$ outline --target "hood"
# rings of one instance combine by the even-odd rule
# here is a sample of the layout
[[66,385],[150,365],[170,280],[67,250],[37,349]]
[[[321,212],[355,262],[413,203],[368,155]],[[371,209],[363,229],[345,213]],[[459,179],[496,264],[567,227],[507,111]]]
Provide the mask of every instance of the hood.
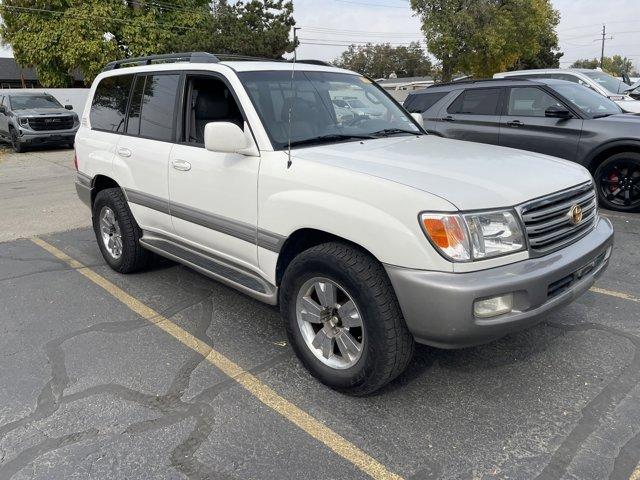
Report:
[[39,108],[37,109],[30,109],[14,110],[13,112],[16,116],[20,117],[47,116],[54,116],[73,115],[73,112],[62,108]]
[[446,139],[431,135],[418,137],[394,137],[358,142],[351,142],[296,149],[292,151],[292,157],[325,164],[385,179],[436,195],[448,201],[461,210],[508,207],[583,183],[591,179],[589,172],[579,164],[547,156],[519,150],[463,141]]
[[625,111],[631,113],[640,113],[640,101],[636,100],[618,100],[620,101],[615,101],[616,104]]

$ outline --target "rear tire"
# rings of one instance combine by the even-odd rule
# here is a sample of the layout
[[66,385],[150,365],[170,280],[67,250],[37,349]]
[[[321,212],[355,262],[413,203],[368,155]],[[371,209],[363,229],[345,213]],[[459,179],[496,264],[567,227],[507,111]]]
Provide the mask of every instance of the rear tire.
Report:
[[131,273],[145,268],[152,258],[152,254],[138,243],[142,233],[129,208],[125,196],[120,188],[107,188],[98,193],[93,204],[92,212],[94,230],[99,247],[104,258],[113,270],[122,273]]
[[[308,249],[294,258],[285,271],[280,290],[280,307],[282,316],[285,321],[289,340],[298,358],[312,375],[331,388],[353,395],[366,395],[380,388],[398,376],[406,367],[413,355],[414,340],[407,328],[392,286],[382,265],[368,254],[348,244],[331,242]],[[329,295],[331,284],[336,293]]]
[[611,156],[599,165],[594,175],[600,206],[612,210],[624,212],[640,212],[640,153],[626,152]]

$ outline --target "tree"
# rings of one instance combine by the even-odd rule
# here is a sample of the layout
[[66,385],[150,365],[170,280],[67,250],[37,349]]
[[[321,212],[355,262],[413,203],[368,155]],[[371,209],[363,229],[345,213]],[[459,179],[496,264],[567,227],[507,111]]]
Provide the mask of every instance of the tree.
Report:
[[[633,62],[626,57],[623,57],[619,55],[615,55],[611,57],[604,57],[603,62],[602,69],[614,76],[621,76],[625,74],[629,75],[633,73],[634,67]],[[574,62],[571,66],[571,68],[583,68],[594,69],[600,67],[600,60],[593,58],[595,59],[581,59]]]
[[524,70],[533,69],[556,68],[560,68],[560,59],[565,55],[560,50],[558,36],[556,32],[556,28],[559,22],[559,15],[555,12],[553,21],[547,25],[547,28],[542,31],[539,40],[540,50],[535,54],[522,55],[509,70]]
[[543,40],[547,35],[547,41],[553,46],[553,36],[549,35],[550,31],[554,33],[559,17],[550,0],[411,0],[411,7],[420,16],[428,50],[441,62],[442,76],[444,81],[450,80],[454,72],[461,71],[477,77],[488,77],[497,72],[506,70],[522,59],[533,59],[542,49]]
[[0,7],[3,23],[0,27],[0,37],[5,44],[10,44],[19,65],[36,67],[41,84],[48,87],[62,87],[71,85],[71,72],[78,70],[83,74],[88,85],[108,61],[130,57],[184,51],[212,50],[249,55],[259,54],[274,57],[292,50],[293,46],[289,39],[289,30],[293,22],[291,1],[279,0],[252,0],[246,3],[238,2],[231,6],[224,0],[218,5],[214,14],[210,0],[165,0],[161,2],[149,0],[54,0],[45,2],[41,0],[4,0]]
[[381,44],[351,45],[334,62],[337,66],[356,71],[374,78],[385,78],[394,73],[399,77],[407,77],[428,75],[431,71],[431,63],[426,54],[418,42],[413,42],[408,46],[402,46],[394,47],[387,43]]

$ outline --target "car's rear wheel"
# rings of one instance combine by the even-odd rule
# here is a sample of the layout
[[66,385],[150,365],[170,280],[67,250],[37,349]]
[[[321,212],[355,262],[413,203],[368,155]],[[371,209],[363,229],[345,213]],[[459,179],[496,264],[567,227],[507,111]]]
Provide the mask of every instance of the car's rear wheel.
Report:
[[640,154],[633,152],[626,152],[611,156],[599,165],[594,176],[598,188],[599,200],[600,206],[613,210],[631,212],[640,211]]
[[380,388],[402,372],[412,357],[414,341],[406,326],[392,286],[381,264],[365,252],[347,244],[333,242],[317,246],[303,252],[294,259],[285,271],[280,290],[280,305],[290,342],[299,359],[310,372],[323,383],[337,390],[354,395],[368,394]]
[[147,266],[152,256],[151,252],[142,248],[139,242],[142,233],[129,208],[125,197],[120,188],[109,188],[101,191],[97,194],[93,204],[93,227],[100,250],[107,263],[115,270],[121,273],[130,273],[141,269]]
[[11,143],[13,150],[17,153],[21,153],[25,151],[25,147],[23,143],[21,142],[19,137],[15,129],[14,128],[10,128],[10,135]]

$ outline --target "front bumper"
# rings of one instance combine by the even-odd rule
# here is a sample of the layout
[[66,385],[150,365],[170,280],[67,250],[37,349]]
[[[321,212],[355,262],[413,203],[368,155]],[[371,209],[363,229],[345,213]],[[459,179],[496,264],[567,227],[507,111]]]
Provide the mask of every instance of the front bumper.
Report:
[[73,143],[78,129],[78,126],[70,130],[36,131],[21,127],[19,131],[20,133],[19,137],[20,142],[28,145],[63,144]]
[[[386,269],[400,304],[407,326],[418,342],[444,348],[460,348],[485,343],[542,321],[552,311],[569,303],[589,289],[608,264],[613,242],[613,229],[610,221],[601,217],[593,231],[575,243],[551,254],[492,269],[468,273],[450,273],[408,269],[386,265]],[[513,311],[493,318],[482,319],[474,317],[473,306],[476,300],[513,292]],[[565,285],[558,290],[557,285]]]

